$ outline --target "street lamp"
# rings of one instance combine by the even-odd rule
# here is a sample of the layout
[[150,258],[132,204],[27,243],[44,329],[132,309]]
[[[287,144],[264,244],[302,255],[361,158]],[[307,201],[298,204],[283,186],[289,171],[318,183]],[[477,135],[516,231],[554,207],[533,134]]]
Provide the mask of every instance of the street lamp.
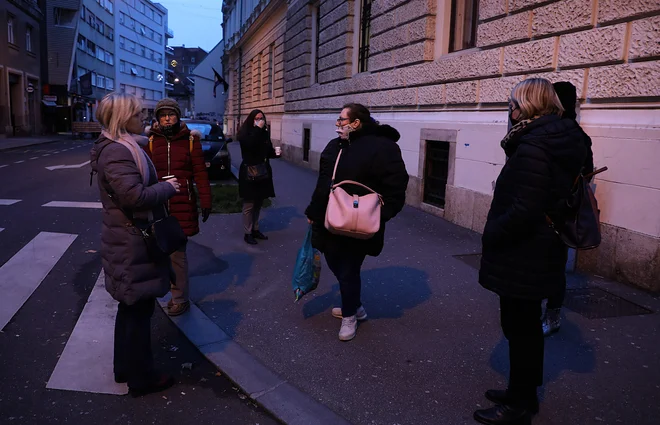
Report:
[[179,83],[180,81],[178,77],[174,79],[175,84],[176,83]]

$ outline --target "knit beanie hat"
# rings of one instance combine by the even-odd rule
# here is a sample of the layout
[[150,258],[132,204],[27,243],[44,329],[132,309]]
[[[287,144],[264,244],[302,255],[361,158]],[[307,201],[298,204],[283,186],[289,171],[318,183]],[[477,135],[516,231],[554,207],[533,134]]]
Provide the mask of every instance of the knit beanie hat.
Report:
[[565,111],[563,115],[561,115],[565,118],[575,119],[577,115],[576,112],[576,99],[577,101],[576,87],[569,82],[558,82],[553,84],[553,86],[563,107]]
[[170,110],[174,111],[179,119],[181,118],[181,112],[180,108],[178,104],[174,99],[168,98],[164,98],[159,101],[156,106],[155,112],[155,116],[158,117],[160,112],[166,110]]

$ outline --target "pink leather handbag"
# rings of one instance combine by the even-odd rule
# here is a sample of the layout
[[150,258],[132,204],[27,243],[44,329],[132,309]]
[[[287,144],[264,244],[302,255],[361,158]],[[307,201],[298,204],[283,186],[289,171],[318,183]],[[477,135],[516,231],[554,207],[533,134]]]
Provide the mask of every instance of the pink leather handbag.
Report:
[[[383,202],[381,195],[363,184],[350,180],[345,180],[336,184],[334,183],[337,169],[342,152],[340,149],[335,165],[332,177],[331,189],[325,219],[325,227],[330,233],[360,239],[368,239],[372,237],[379,231],[381,222],[381,209]],[[361,187],[371,192],[364,196],[350,195],[341,187],[345,185],[355,185]]]

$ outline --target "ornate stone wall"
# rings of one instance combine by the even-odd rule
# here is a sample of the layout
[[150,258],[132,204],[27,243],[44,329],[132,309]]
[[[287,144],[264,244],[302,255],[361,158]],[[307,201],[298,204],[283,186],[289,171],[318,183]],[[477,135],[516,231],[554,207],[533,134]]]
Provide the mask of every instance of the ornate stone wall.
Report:
[[[283,112],[280,136],[285,157],[316,169],[319,153],[333,134],[334,119],[342,105],[350,101],[366,104],[378,119],[396,127],[402,135],[399,144],[411,178],[407,196],[408,203],[477,231],[482,231],[492,195],[492,188],[505,159],[498,142],[506,132],[506,105],[511,88],[518,82],[531,76],[572,82],[578,90],[581,123],[593,140],[596,165],[610,168],[595,181],[604,227],[602,248],[579,254],[578,263],[582,269],[660,292],[660,177],[660,33],[660,3],[656,0],[480,0],[475,48],[448,53],[451,0],[372,0],[369,72],[357,72],[360,1],[322,0],[290,0],[287,6],[283,54],[283,97],[276,107]],[[423,203],[425,146],[429,135],[451,134],[452,146],[445,207],[441,209]],[[244,105],[266,105],[249,89],[250,69],[244,69]],[[310,137],[310,151],[303,153],[303,139]]]

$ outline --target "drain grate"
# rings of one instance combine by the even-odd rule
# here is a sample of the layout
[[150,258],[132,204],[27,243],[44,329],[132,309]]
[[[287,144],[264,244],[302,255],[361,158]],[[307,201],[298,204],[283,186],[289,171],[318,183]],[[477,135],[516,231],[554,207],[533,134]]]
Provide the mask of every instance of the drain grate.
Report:
[[454,255],[453,257],[463,262],[469,266],[479,270],[480,268],[481,257],[482,257],[481,253],[475,253],[477,254],[472,254]]
[[588,288],[571,289],[567,290],[564,305],[568,308],[585,317],[590,319],[607,318],[648,314],[653,313],[652,311],[604,290],[592,287]]

